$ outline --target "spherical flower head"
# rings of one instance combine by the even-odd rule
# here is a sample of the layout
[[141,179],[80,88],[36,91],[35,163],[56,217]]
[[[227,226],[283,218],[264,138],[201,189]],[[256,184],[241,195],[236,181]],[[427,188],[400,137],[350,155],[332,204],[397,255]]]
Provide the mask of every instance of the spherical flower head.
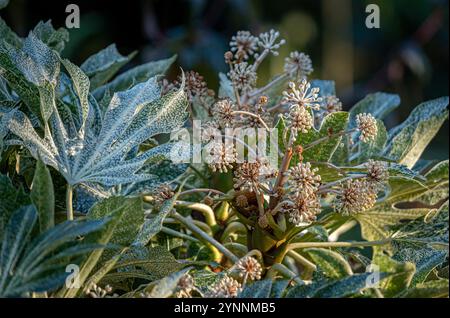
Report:
[[266,128],[261,121],[262,119],[266,125],[271,126],[273,122],[273,117],[271,113],[264,107],[258,103],[255,105],[243,105],[240,110],[246,111],[258,116],[259,118],[251,116],[241,116],[239,123],[242,127],[249,128]]
[[231,277],[227,276],[224,277],[210,289],[206,296],[212,298],[233,298],[237,297],[242,288],[242,285],[236,280]]
[[347,216],[357,214],[369,209],[373,207],[376,203],[377,195],[373,188],[366,180],[350,179],[345,182],[341,189],[334,206],[337,212]]
[[309,75],[314,71],[310,57],[306,54],[299,52],[295,51],[290,53],[290,56],[285,59],[284,71],[288,74],[293,78],[301,78],[301,79],[305,78]]
[[267,161],[263,159],[259,159],[254,162],[246,162],[239,164],[237,168],[234,173],[234,186],[236,189],[247,190],[254,190],[261,183],[267,180],[276,176],[276,170],[272,169]]
[[291,188],[291,192],[303,193],[312,194],[316,192],[321,184],[321,176],[316,174],[319,168],[311,168],[311,164],[308,162],[306,163],[300,163],[294,167],[290,168],[287,173],[289,178],[288,183],[289,187]]
[[194,285],[194,280],[192,276],[188,274],[184,274],[179,280],[177,284],[177,291],[175,296],[178,298],[188,298],[192,297],[191,294],[195,286]]
[[236,35],[233,36],[230,43],[231,51],[235,53],[235,58],[238,59],[242,58],[246,60],[255,53],[258,49],[258,38],[254,36],[248,31],[238,31]]
[[[195,97],[204,97],[209,96],[209,90],[203,76],[202,76],[197,72],[193,71],[189,71],[185,73],[185,83],[184,90],[189,101],[192,102]],[[175,82],[175,87],[180,87],[182,80],[181,74]]]
[[357,130],[361,132],[359,139],[363,142],[367,143],[367,142],[375,140],[376,137],[378,132],[377,122],[375,118],[370,114],[364,113],[356,115]]
[[228,74],[228,75],[234,86],[238,89],[243,92],[247,92],[253,89],[256,84],[257,76],[256,72],[253,70],[252,66],[245,62],[234,64],[232,69]]
[[255,281],[255,280],[259,280],[261,279],[262,271],[262,267],[258,261],[253,257],[248,256],[244,256],[246,257],[240,259],[235,265],[236,269],[239,273],[239,277],[244,277],[244,279],[249,279]]
[[228,128],[233,126],[235,120],[235,116],[233,113],[236,109],[236,107],[234,103],[229,99],[223,99],[216,102],[213,106],[213,115],[216,120],[217,123],[223,128]]
[[310,194],[302,192],[289,195],[287,199],[282,202],[283,206],[282,212],[288,213],[289,217],[288,220],[293,224],[298,227],[305,226],[310,224],[316,220],[317,216],[321,211],[321,207],[320,202],[317,196],[313,193]]
[[319,95],[320,88],[311,88],[311,84],[304,78],[300,83],[297,88],[294,82],[289,82],[289,90],[283,92],[283,103],[288,104],[301,106],[306,108],[310,108],[315,110],[319,110],[322,99]]
[[260,34],[259,37],[258,44],[263,50],[267,50],[275,56],[279,55],[278,51],[280,47],[286,43],[287,42],[283,39],[282,39],[278,41],[280,34],[279,32],[272,29],[268,32]]
[[389,177],[389,173],[387,163],[385,162],[379,161],[375,161],[370,159],[367,164],[367,180],[371,185],[374,189],[376,191],[380,190],[383,186],[383,184],[387,181]]
[[233,167],[232,164],[236,162],[236,151],[233,144],[228,142],[223,143],[222,141],[213,141],[208,144],[205,148],[208,152],[209,157],[207,159],[210,167],[214,172],[227,173],[229,169]]
[[164,183],[165,184],[162,184],[157,188],[153,191],[152,196],[154,200],[156,206],[160,206],[166,201],[172,199],[175,195],[175,193],[169,185]]
[[286,116],[286,123],[296,136],[299,132],[306,133],[313,127],[313,118],[310,111],[308,111],[304,106],[294,105]]

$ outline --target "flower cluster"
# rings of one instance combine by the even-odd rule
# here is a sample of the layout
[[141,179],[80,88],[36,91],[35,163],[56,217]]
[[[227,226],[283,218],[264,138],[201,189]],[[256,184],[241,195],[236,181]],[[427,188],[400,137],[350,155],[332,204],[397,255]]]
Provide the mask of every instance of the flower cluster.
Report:
[[242,285],[237,280],[227,275],[221,279],[221,280],[211,287],[209,291],[206,295],[206,297],[211,298],[236,298],[242,289]]
[[249,256],[245,256],[245,257],[240,259],[236,264],[235,266],[238,272],[239,272],[239,276],[244,278],[244,282],[247,279],[253,280],[253,281],[262,279],[261,278],[262,272],[262,268],[259,262],[253,257]]
[[335,210],[339,213],[346,215],[353,215],[364,211],[373,207],[376,203],[377,195],[373,188],[367,180],[351,179],[345,182],[340,190],[335,203]]

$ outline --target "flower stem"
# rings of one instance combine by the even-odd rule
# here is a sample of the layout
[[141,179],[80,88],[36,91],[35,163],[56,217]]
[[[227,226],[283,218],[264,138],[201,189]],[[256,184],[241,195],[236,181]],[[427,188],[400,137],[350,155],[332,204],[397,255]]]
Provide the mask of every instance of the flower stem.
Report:
[[178,207],[182,207],[194,210],[199,212],[202,213],[205,218],[206,223],[210,226],[213,231],[214,233],[214,231],[217,226],[216,218],[215,217],[214,212],[211,207],[205,204],[192,202],[182,201],[176,201],[176,206]]
[[174,218],[184,225],[190,230],[198,235],[201,239],[201,240],[205,241],[211,245],[219,251],[234,263],[240,259],[232,253],[224,246],[212,237],[203,231],[190,220],[184,217],[175,211],[172,215]]
[[73,186],[69,184],[67,185],[66,196],[66,202],[67,220],[73,221],[72,220],[74,219],[73,208]]

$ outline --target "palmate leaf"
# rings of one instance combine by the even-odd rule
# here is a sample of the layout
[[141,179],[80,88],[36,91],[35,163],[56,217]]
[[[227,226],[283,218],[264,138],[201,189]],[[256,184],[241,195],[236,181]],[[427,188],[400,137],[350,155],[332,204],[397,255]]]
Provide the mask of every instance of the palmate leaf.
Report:
[[[98,132],[87,123],[86,130],[81,129],[74,133],[72,128],[63,122],[58,109],[55,106],[49,122],[53,133],[42,139],[33,128],[29,119],[21,111],[15,111],[15,115],[9,124],[9,129],[20,138],[20,143],[29,149],[33,156],[38,157],[45,163],[57,169],[65,178],[69,184],[74,185],[81,183],[99,183],[106,186],[142,181],[154,178],[154,176],[138,172],[147,161],[159,161],[168,158],[173,145],[167,144],[150,149],[131,158],[128,155],[133,148],[156,134],[168,133],[185,123],[187,102],[182,88],[159,99],[160,90],[155,76],[146,82],[136,85],[132,89],[114,94],[102,122]],[[88,122],[92,118],[93,108],[91,103],[87,117]]]

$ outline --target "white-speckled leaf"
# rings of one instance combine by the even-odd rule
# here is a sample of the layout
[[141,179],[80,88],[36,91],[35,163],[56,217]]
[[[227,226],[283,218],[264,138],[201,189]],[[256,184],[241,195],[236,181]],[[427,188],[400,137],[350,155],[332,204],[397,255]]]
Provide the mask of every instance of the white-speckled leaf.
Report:
[[447,107],[449,103],[448,97],[443,97],[425,102],[416,107],[405,122],[389,131],[389,139],[388,144],[383,154],[393,160],[412,168],[419,159],[425,149],[437,133],[448,116],[448,112]]

